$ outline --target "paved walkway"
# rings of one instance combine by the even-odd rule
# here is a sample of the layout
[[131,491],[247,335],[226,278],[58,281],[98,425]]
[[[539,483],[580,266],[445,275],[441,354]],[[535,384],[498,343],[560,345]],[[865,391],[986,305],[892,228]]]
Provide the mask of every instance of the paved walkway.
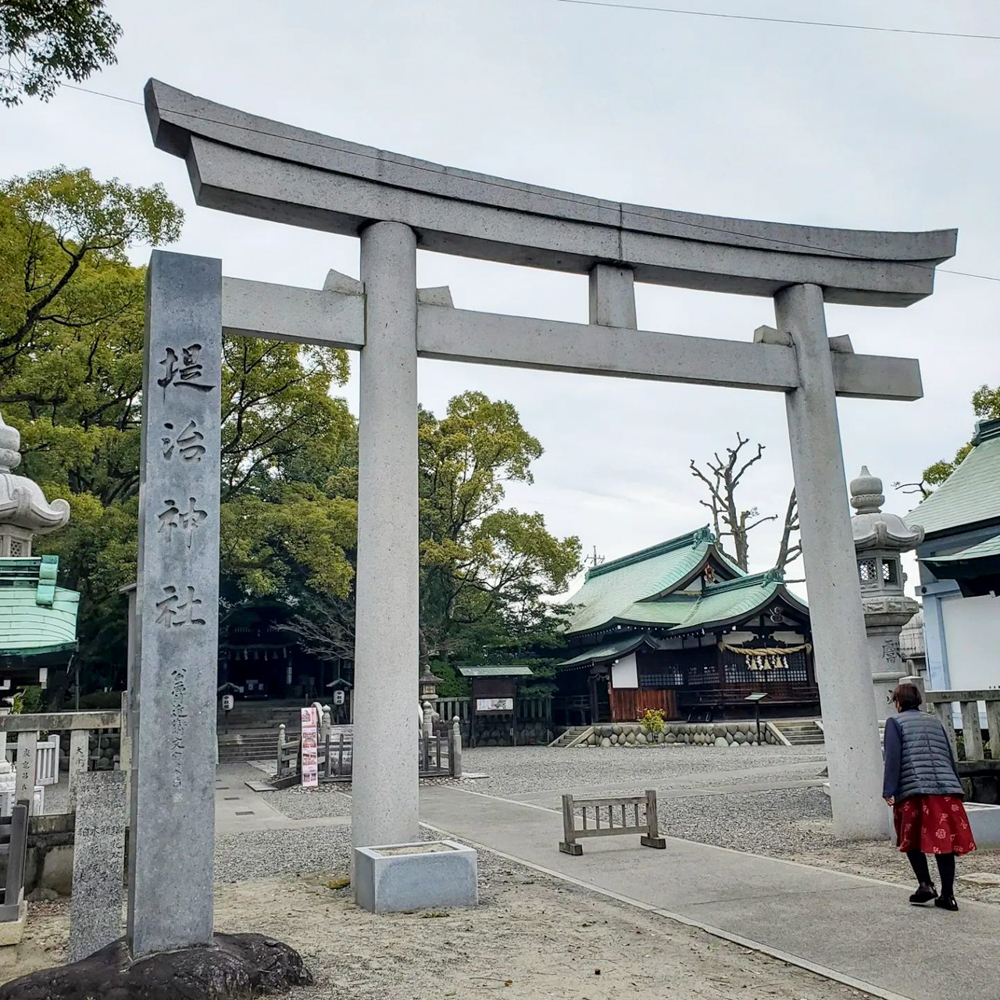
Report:
[[634,837],[585,840],[582,858],[560,854],[561,814],[541,804],[502,799],[444,785],[421,789],[421,820],[432,828],[739,941],[891,1000],[1000,1000],[1000,980],[994,959],[1000,936],[1000,907],[966,901],[958,914],[909,907],[905,888],[822,869],[669,838],[665,852],[641,847]]
[[215,789],[215,826],[217,834],[236,834],[265,829],[299,829],[350,825],[350,817],[336,816],[293,820],[267,803],[267,795],[252,791],[246,784],[242,777],[224,765],[218,772]]

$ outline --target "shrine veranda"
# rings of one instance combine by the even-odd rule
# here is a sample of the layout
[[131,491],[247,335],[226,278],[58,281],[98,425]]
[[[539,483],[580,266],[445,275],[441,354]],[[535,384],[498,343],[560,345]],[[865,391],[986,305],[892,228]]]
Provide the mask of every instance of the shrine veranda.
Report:
[[[212,825],[190,819],[211,814],[215,744],[221,347],[224,332],[360,351],[359,486],[353,837],[354,848],[404,843],[418,839],[417,761],[407,740],[383,739],[383,733],[411,728],[418,647],[417,361],[419,357],[783,392],[785,399],[811,611],[817,679],[823,704],[835,831],[844,839],[880,836],[889,821],[879,793],[881,762],[835,397],[914,400],[923,394],[916,360],[856,355],[845,337],[827,337],[824,303],[905,307],[932,293],[935,266],[955,253],[956,232],[888,233],[825,229],[695,215],[585,197],[418,161],[260,118],[151,81],[146,88],[146,111],[156,146],[185,160],[198,205],[359,238],[361,282],[332,272],[322,290],[225,278],[220,260],[154,251],[148,278],[137,621],[140,645],[130,686],[135,739],[131,803],[129,935],[133,955],[209,942],[212,931]],[[590,275],[590,323],[579,324],[454,309],[447,293],[417,291],[416,249]],[[633,289],[635,281],[774,298],[775,326],[734,341],[637,330]]]

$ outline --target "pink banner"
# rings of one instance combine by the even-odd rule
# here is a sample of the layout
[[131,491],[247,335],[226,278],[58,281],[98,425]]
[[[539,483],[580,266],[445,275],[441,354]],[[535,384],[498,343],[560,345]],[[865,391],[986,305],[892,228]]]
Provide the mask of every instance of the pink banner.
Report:
[[316,712],[313,707],[301,709],[301,783],[303,787],[318,787],[317,726]]

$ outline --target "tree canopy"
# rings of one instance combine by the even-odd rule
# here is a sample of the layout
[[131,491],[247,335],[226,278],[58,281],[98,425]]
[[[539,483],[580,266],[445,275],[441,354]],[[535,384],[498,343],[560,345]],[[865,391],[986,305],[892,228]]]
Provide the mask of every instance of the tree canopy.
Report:
[[20,104],[23,95],[47,100],[52,97],[63,79],[81,82],[102,66],[116,63],[115,47],[122,34],[121,26],[105,11],[104,0],[0,0],[0,103],[9,106]]
[[[524,429],[515,408],[509,402],[492,400],[480,392],[469,391],[452,398],[442,418],[422,408],[419,417],[420,549],[420,665],[430,665],[446,680],[442,695],[460,692],[449,663],[528,661],[540,667],[545,677],[546,651],[556,645],[564,609],[548,600],[563,590],[580,565],[580,543],[576,537],[558,539],[547,530],[542,514],[517,511],[504,505],[507,482],[532,482],[531,465],[543,452],[539,442]],[[293,627],[311,651],[326,658],[350,657],[354,638],[353,594],[348,599],[312,601]],[[330,481],[330,488],[356,495],[356,468]]]
[[[37,541],[36,550],[60,554],[62,583],[81,591],[80,662],[91,683],[118,684],[122,678],[108,675],[124,665],[124,607],[117,589],[134,578],[136,560],[145,268],[130,265],[127,252],[142,245],[163,245],[179,237],[182,215],[160,187],[140,188],[58,168],[0,184],[0,409],[22,433],[23,468],[51,497],[66,496],[73,510],[69,527]],[[355,424],[344,401],[329,394],[348,377],[344,352],[240,338],[226,338],[223,357],[222,508],[222,592],[227,603],[264,595],[285,596],[307,584],[321,594],[347,594],[353,569],[343,552],[353,545],[356,515],[353,502],[325,492],[326,481],[345,448],[350,455]]]
[[[38,481],[49,498],[66,497],[72,508],[68,527],[36,540],[36,552],[60,555],[60,583],[81,592],[79,625],[81,674],[88,686],[118,686],[124,682],[126,627],[121,587],[134,579],[137,547],[145,268],[131,265],[128,254],[142,246],[167,244],[179,237],[183,216],[159,186],[145,188],[95,179],[89,171],[58,168],[0,183],[0,410],[22,432],[23,473]],[[345,352],[248,338],[226,337],[223,348],[221,527],[221,594],[224,608],[249,600],[273,597],[299,610],[302,641],[322,655],[352,657],[357,511],[357,428],[344,400],[331,395],[349,376]],[[505,507],[505,483],[528,482],[542,446],[522,426],[514,406],[470,391],[453,398],[442,418],[423,410],[419,416],[422,662],[534,656],[553,642],[561,611],[549,603],[579,567],[580,542],[551,536],[541,515]]]

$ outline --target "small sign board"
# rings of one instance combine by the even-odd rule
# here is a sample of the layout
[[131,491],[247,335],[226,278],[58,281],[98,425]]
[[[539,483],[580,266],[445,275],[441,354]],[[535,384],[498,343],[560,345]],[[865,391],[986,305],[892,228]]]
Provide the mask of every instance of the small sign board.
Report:
[[478,714],[505,713],[512,713],[514,710],[514,697],[499,697],[495,698],[476,698],[476,711]]
[[234,696],[230,694],[223,695],[222,704],[223,711],[228,712],[234,708]]
[[342,690],[336,690],[333,694],[333,704],[337,706],[342,706],[345,702],[345,692]]
[[318,787],[317,726],[317,714],[314,707],[301,709],[301,783],[303,787]]

